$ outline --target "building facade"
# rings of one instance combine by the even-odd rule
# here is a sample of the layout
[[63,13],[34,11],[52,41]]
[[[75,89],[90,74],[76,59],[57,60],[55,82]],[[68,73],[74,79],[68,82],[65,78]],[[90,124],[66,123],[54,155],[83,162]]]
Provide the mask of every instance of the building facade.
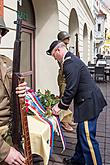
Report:
[[98,2],[95,6],[95,15],[96,19],[95,30],[95,54],[99,53],[105,55],[109,55],[110,53],[109,54],[110,50],[110,39],[109,41],[110,35],[110,10],[108,6],[104,3],[104,0],[100,0],[102,1],[98,1]]
[[13,59],[13,51],[16,32],[16,26],[13,22],[17,19],[17,15],[23,19],[23,23],[21,39],[22,43],[21,50],[21,72],[28,71],[32,71],[32,75],[27,79],[29,86],[35,87],[37,91],[37,89],[43,89],[41,90],[47,89],[51,90],[53,93],[58,94],[57,78],[58,70],[58,66],[57,62],[50,57],[45,53],[49,46],[52,41],[56,39],[57,33],[62,30],[70,33],[71,37],[70,46],[76,46],[76,32],[78,35],[78,49],[80,57],[86,64],[91,61],[94,56],[94,27],[95,23],[94,8],[94,0],[35,0],[10,0],[4,0],[4,17],[6,25],[9,28],[10,32],[3,38],[0,53],[8,56]]

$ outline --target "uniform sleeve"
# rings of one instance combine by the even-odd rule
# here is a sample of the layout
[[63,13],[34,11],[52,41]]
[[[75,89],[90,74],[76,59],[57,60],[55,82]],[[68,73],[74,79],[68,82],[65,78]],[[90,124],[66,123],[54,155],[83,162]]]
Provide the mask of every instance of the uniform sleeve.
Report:
[[[10,151],[10,146],[4,140],[2,137],[0,133],[0,162],[3,161],[7,156],[9,154],[9,151]],[[0,79],[1,79],[1,84],[0,84],[2,89],[2,85],[1,84],[2,84],[2,82],[3,80],[2,80],[2,75],[1,75],[2,74],[1,71],[3,71],[3,63],[4,63],[4,59],[7,62],[6,59],[8,59],[7,57],[3,56],[0,57]],[[1,109],[3,109],[1,108]],[[6,59],[5,59],[6,58]],[[9,60],[10,61],[10,60]],[[3,104],[4,105],[4,104]],[[1,106],[2,106],[2,105]]]
[[75,95],[78,88],[79,81],[80,75],[80,66],[76,63],[75,63],[71,60],[69,60],[65,62],[64,67],[64,71],[66,82],[66,87],[64,93],[64,95],[63,95],[59,104],[58,107],[61,109],[67,110],[68,109],[70,104],[71,104],[71,102]]
[[4,141],[1,135],[0,136],[0,162],[4,160],[7,156],[8,155],[10,150],[10,146]]

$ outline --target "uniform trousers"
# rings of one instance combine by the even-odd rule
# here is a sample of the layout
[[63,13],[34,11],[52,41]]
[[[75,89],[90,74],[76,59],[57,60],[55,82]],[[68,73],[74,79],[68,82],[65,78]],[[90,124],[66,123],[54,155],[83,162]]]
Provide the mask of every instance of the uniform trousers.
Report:
[[77,142],[75,150],[75,154],[74,155],[71,159],[78,161],[80,163],[88,165],[102,165],[102,161],[100,152],[99,147],[99,145],[95,137],[96,137],[96,130],[97,122],[97,118],[91,120],[78,123],[77,130]]

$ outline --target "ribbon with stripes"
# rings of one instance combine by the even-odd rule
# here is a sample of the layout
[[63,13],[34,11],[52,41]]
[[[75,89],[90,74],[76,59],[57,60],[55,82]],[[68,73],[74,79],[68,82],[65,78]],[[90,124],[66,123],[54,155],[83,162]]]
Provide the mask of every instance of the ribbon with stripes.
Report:
[[[52,154],[54,139],[54,127],[51,121],[44,115],[46,111],[46,110],[42,105],[38,96],[36,95],[38,94],[31,89],[29,89],[28,91],[27,89],[26,96],[26,100],[25,98],[26,106],[27,108],[31,110],[34,114],[36,114],[39,119],[46,124],[48,124],[50,128],[50,139],[49,143],[50,142],[49,144],[51,149],[50,150],[50,155]],[[60,121],[58,116],[53,116],[56,123],[58,133],[60,136],[62,142],[63,148],[62,153],[65,149],[65,143],[63,134],[61,128]]]

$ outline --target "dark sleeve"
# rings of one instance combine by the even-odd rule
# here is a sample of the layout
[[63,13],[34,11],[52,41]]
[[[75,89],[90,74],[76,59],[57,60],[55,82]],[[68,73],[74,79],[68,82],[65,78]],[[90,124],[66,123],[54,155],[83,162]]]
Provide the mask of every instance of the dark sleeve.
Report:
[[75,95],[78,88],[79,81],[80,75],[80,64],[78,65],[76,61],[76,63],[71,60],[67,60],[64,64],[64,71],[66,82],[66,87],[64,93],[64,95],[63,95],[59,104],[58,107],[61,109],[67,110],[68,109],[70,104],[71,104],[71,102]]

